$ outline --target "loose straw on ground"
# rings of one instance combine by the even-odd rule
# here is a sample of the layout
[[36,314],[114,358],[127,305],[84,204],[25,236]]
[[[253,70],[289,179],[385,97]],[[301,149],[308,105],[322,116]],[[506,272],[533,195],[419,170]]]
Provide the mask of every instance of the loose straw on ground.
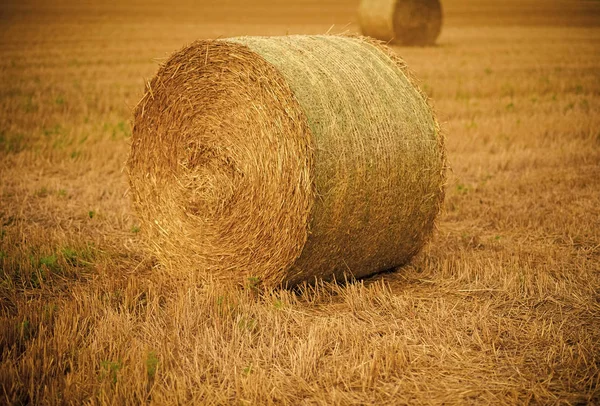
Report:
[[443,197],[445,158],[443,141],[429,103],[412,81],[403,62],[380,43],[361,37],[331,36],[290,36],[282,37],[249,37],[197,41],[174,54],[161,66],[134,112],[133,142],[127,164],[133,201],[152,251],[171,272],[201,272],[214,278],[242,283],[252,277],[268,286],[291,286],[318,278],[340,280],[347,276],[361,277],[402,265],[418,252],[432,231]]

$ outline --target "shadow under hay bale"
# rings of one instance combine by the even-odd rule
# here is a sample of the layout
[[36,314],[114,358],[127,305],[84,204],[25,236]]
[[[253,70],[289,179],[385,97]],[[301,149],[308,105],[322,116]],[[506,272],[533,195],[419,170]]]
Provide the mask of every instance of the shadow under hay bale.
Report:
[[363,34],[385,41],[392,41],[397,44],[422,46],[434,44],[441,31],[442,19],[442,12],[440,0],[362,0],[359,7],[359,18],[361,29]]
[[154,77],[134,113],[133,141],[127,164],[133,201],[152,251],[172,272],[205,272],[216,278],[241,283],[255,277],[267,286],[294,285],[317,278],[342,280],[347,273],[359,278],[406,263],[420,249],[432,231],[443,197],[446,162],[442,136],[425,96],[414,86],[403,62],[383,45],[362,37],[328,36],[288,36],[284,37],[249,37],[197,41],[172,55]]

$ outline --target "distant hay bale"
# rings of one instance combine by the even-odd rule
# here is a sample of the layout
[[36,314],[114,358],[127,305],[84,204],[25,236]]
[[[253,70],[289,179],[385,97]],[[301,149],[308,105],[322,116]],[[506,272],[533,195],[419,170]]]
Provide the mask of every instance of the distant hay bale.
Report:
[[318,278],[343,280],[344,275],[365,276],[406,263],[420,249],[432,231],[443,196],[445,153],[438,125],[424,95],[413,84],[403,62],[380,43],[361,37],[329,36],[290,36],[282,37],[249,37],[197,41],[173,55],[162,65],[135,110],[131,150],[127,165],[134,204],[153,253],[174,272],[192,269],[222,279],[243,283],[249,278],[258,278],[267,286],[291,286]]
[[391,41],[404,45],[429,45],[434,44],[441,31],[442,19],[442,12],[440,0],[362,0],[359,7],[359,17],[361,29],[363,34],[385,41]]

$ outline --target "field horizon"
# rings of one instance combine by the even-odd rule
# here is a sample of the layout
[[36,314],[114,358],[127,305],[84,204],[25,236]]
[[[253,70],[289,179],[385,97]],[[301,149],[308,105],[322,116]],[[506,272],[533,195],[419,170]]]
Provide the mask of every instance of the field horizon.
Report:
[[132,208],[124,166],[130,149],[132,111],[164,58],[197,39],[253,35],[357,33],[357,1],[219,2],[219,7],[181,0],[174,7],[155,1],[127,0],[116,5],[69,1],[10,1],[0,4],[0,350],[0,404],[393,404],[548,404],[575,405],[600,403],[600,26],[600,1],[444,1],[442,32],[435,46],[410,48],[390,45],[415,75],[420,87],[430,98],[445,136],[449,166],[445,204],[432,239],[406,266],[364,279],[302,286],[292,290],[262,290],[249,281],[243,287],[224,286],[193,273],[176,275],[142,248],[140,224]]

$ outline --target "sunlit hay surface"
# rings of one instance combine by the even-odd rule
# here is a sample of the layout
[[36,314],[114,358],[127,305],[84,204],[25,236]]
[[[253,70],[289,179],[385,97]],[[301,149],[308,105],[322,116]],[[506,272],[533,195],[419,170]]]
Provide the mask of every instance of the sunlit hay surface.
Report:
[[69,0],[54,2],[6,0],[1,3],[0,119],[0,404],[179,405],[185,404],[446,405],[600,405],[600,142],[600,51],[600,1],[499,1],[444,0],[444,28],[436,47],[395,47],[420,80],[420,87],[429,95],[444,132],[450,166],[444,206],[430,244],[400,269],[347,284],[319,284],[294,290],[262,291],[252,279],[240,290],[201,280],[196,273],[173,275],[143,250],[140,224],[132,207],[125,165],[130,149],[132,111],[144,92],[143,84],[176,49],[197,39],[248,35],[323,34],[333,22],[355,33],[354,8],[338,1],[223,1],[223,10],[208,2],[85,2]]
[[434,44],[441,31],[442,23],[442,8],[439,0],[362,0],[359,7],[359,20],[363,34],[385,41],[392,41],[401,45],[412,45],[421,46]]
[[284,284],[291,286],[318,278],[343,280],[346,273],[357,278],[404,264],[420,249],[431,232],[443,197],[445,159],[442,138],[426,98],[413,84],[402,61],[379,43],[357,37],[329,36],[288,36],[284,37],[245,37],[214,41],[198,41],[174,54],[160,69],[135,111],[131,153],[128,163],[133,198],[154,254],[174,272],[205,271],[212,276],[242,284],[252,276],[269,286]]

